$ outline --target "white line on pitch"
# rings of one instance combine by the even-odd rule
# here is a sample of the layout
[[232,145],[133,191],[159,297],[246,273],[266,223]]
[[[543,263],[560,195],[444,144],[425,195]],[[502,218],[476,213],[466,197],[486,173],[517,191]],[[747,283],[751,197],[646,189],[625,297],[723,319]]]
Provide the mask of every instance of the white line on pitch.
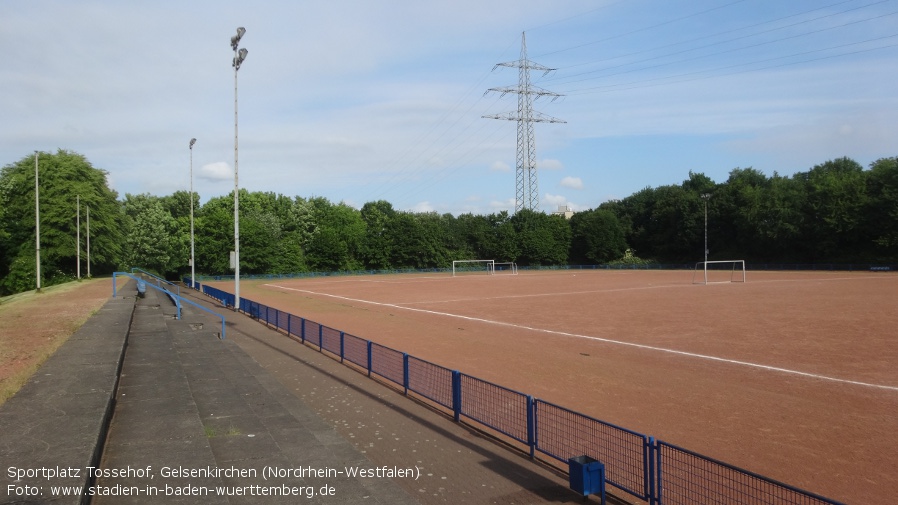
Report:
[[604,338],[545,329],[462,315],[403,306],[394,304],[378,302],[282,286],[274,284],[265,284],[264,286],[322,296],[335,298],[343,300],[417,312],[456,318],[472,321],[509,327],[550,334],[584,339],[679,355],[695,358],[738,365],[840,383],[894,391],[898,391],[898,387],[878,384],[874,384],[826,376],[766,365],[670,349],[642,344],[621,341]]

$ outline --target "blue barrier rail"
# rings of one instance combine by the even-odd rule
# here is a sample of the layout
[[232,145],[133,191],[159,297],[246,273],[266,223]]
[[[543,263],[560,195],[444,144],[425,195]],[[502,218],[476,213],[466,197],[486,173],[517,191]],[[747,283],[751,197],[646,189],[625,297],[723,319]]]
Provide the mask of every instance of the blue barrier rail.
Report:
[[[225,326],[226,328],[224,317],[207,308],[181,296],[165,289],[151,284],[145,284],[143,285],[148,285],[158,290],[162,291],[171,298],[176,305],[177,309],[177,318],[181,320],[181,303],[187,302],[186,303],[220,318],[221,322],[221,330],[220,337],[223,341],[226,337],[225,332]],[[127,272],[113,272],[113,297],[116,296],[116,280],[117,275],[123,275],[135,279],[140,283],[144,281]]]
[[[342,362],[349,362],[402,388],[405,394],[411,392],[451,411],[456,422],[464,417],[527,446],[533,459],[537,451],[563,463],[581,456],[587,456],[604,463],[606,483],[653,505],[691,505],[697,503],[748,503],[762,505],[796,504],[803,505],[843,505],[839,502],[791,486],[574,411],[430,362],[291,314],[242,298],[241,309],[249,316],[336,357]],[[202,292],[232,308],[235,296],[214,287],[202,285]]]

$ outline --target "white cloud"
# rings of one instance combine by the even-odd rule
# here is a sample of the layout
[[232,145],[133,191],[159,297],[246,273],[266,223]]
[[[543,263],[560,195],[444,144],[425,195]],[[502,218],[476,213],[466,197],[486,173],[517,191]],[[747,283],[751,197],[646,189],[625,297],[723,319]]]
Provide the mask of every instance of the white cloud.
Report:
[[227,180],[233,180],[234,174],[228,163],[224,162],[213,162],[215,163],[206,164],[200,167],[199,171],[198,178],[209,181],[215,182]]
[[421,213],[432,212],[436,210],[428,201],[424,201],[418,203],[413,206],[411,210],[416,213]]
[[560,183],[561,186],[566,188],[578,190],[582,190],[584,187],[581,178],[577,177],[572,177],[568,176],[563,178]]
[[568,201],[566,197],[562,195],[554,195],[546,193],[542,201],[547,205],[553,210],[558,206],[567,205]]
[[507,172],[511,172],[511,167],[507,164],[500,161],[495,161],[490,167],[490,171]]
[[558,160],[554,159],[550,159],[546,158],[537,162],[537,168],[543,170],[561,170],[564,168],[562,162]]

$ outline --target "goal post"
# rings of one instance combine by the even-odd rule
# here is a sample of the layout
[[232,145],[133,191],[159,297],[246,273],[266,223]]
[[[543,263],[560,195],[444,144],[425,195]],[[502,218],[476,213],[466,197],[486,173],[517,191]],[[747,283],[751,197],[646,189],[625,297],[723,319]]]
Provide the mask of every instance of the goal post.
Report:
[[702,261],[696,262],[693,275],[693,284],[703,284],[733,282],[746,282],[745,264],[745,260],[717,260],[713,261]]
[[492,275],[495,270],[495,260],[453,260],[452,265],[452,276],[454,277],[458,275],[467,273]]

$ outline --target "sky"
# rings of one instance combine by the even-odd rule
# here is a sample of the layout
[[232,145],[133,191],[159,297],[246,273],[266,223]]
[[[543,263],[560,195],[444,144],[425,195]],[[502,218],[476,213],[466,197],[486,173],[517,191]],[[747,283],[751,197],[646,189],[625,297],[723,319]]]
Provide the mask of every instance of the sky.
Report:
[[519,69],[496,64],[521,60],[524,37],[528,61],[554,71],[531,71],[531,90],[544,89],[563,96],[536,98],[533,110],[566,122],[534,124],[541,210],[550,212],[565,204],[578,212],[650,187],[682,183],[692,170],[724,183],[732,169],[752,167],[768,175],[790,175],[845,155],[867,167],[877,159],[898,155],[898,0],[400,0],[258,1],[1,0],[0,9],[0,167],[44,151],[73,150],[107,173],[110,186],[120,194],[167,195],[193,187],[203,201],[232,193],[235,183],[235,78],[230,41],[238,26],[247,29],[239,45],[249,52],[237,74],[237,183],[241,189],[342,202],[357,208],[371,201],[386,200],[399,210],[461,214],[515,210],[516,122],[482,117],[517,112],[517,95],[488,89],[519,86]]

